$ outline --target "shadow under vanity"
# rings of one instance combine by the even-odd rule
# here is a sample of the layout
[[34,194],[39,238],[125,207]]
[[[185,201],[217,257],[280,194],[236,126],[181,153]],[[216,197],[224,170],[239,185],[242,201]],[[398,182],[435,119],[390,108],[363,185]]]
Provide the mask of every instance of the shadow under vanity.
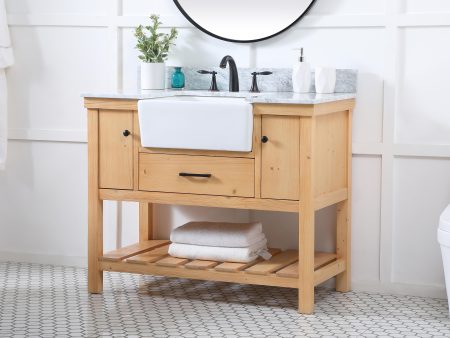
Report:
[[[89,201],[89,292],[102,293],[104,271],[114,271],[294,288],[299,289],[299,312],[307,314],[314,312],[314,287],[336,276],[336,291],[350,291],[350,259],[351,123],[354,104],[356,73],[352,71],[338,71],[337,89],[348,88],[347,92],[321,95],[313,93],[301,94],[274,90],[256,95],[248,92],[233,93],[222,91],[217,93],[198,89],[187,80],[188,90],[139,91],[132,93],[98,93],[84,95],[84,103],[88,113]],[[238,263],[192,260],[170,257],[167,253],[169,240],[153,238],[152,203],[294,212],[299,213],[299,249],[283,251],[271,249],[273,256],[270,260],[259,260],[249,263]],[[138,101],[177,96],[210,97],[240,97],[251,105],[252,119],[251,151],[196,150],[142,147],[138,111]],[[130,201],[139,202],[139,243],[107,253],[103,253],[103,200]],[[315,225],[315,211],[337,204],[336,252],[327,253],[314,251]],[[288,87],[289,76],[280,76],[286,70],[270,70],[275,74],[264,78],[259,85],[261,89]],[[210,77],[197,74],[203,89],[209,88]],[[218,77],[219,87],[229,86]],[[252,70],[245,70],[250,83]],[[197,71],[187,69],[187,78]],[[190,177],[179,173],[194,173]]]

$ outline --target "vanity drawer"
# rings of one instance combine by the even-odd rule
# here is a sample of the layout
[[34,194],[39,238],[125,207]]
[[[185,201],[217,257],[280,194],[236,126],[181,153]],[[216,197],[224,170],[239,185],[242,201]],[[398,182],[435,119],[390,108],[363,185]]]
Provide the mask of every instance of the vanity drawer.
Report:
[[141,153],[139,159],[139,190],[166,192],[185,193],[229,196],[254,197],[254,160],[246,158],[236,158],[180,155],[156,154],[147,154]]

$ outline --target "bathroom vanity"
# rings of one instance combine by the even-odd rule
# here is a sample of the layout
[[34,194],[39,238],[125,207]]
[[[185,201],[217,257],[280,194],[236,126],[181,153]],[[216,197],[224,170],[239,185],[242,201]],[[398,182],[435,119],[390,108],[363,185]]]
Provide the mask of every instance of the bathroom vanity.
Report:
[[[336,276],[336,291],[350,291],[351,127],[354,94],[331,94],[327,95],[280,93],[253,95],[236,92],[252,104],[253,122],[252,148],[247,152],[191,150],[143,147],[141,143],[138,113],[138,100],[181,95],[206,96],[231,94],[192,91],[178,92],[168,90],[143,93],[120,94],[116,93],[86,95],[84,101],[88,116],[89,196],[89,293],[102,293],[103,271],[112,271],[294,288],[299,289],[299,313],[308,314],[314,312],[314,287]],[[249,264],[179,259],[167,255],[169,240],[153,237],[152,204],[166,204],[295,212],[299,214],[299,249],[282,251],[275,248],[271,249],[273,256],[269,261],[257,260]],[[103,200],[130,201],[139,202],[139,243],[106,253],[103,250]],[[315,252],[315,211],[337,204],[336,253]]]

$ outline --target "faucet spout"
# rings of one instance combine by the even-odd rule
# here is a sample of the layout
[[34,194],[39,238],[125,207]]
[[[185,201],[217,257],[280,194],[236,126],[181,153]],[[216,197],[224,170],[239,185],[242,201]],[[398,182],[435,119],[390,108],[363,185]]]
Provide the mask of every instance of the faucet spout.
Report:
[[233,58],[229,55],[228,55],[224,57],[223,57],[220,63],[220,68],[226,69],[228,63],[229,66],[229,91],[232,92],[239,92],[239,81],[237,67],[235,62]]

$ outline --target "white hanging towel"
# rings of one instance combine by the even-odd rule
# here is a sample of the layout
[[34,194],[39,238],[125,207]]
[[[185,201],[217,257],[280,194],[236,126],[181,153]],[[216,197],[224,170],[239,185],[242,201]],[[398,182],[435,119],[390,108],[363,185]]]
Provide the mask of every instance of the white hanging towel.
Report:
[[190,222],[173,230],[170,237],[171,242],[176,243],[196,245],[201,245],[219,247],[247,247],[252,245],[265,239],[265,236],[262,231],[262,226],[261,222],[245,223],[204,222]]
[[4,169],[5,167],[7,151],[7,91],[5,69],[14,63],[13,51],[12,48],[7,21],[6,10],[4,0],[0,0],[0,170]]

